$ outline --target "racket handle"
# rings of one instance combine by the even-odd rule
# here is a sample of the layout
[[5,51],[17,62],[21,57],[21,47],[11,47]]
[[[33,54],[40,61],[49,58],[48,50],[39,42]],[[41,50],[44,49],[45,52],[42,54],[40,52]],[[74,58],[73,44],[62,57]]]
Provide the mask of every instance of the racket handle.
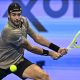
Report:
[[67,49],[70,50],[71,49],[68,45]]

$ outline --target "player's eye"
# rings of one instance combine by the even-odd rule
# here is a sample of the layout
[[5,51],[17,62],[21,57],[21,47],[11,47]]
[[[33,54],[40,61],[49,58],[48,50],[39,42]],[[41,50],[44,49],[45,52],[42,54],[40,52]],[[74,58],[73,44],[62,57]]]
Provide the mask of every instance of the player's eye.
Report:
[[14,13],[11,14],[14,16],[16,16],[16,14]]
[[20,13],[16,14],[19,16],[22,14]]

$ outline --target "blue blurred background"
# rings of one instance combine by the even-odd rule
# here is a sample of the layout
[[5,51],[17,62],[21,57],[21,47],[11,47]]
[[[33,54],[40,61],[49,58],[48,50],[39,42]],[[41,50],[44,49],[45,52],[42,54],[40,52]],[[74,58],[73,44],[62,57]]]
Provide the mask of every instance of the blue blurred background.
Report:
[[[14,2],[18,2],[22,7],[23,11],[22,15],[26,17],[28,20],[30,24],[30,25],[34,31],[38,33],[50,41],[60,46],[60,47],[64,47],[66,48],[69,44],[73,38],[76,33],[80,30],[80,0],[0,0],[0,32],[5,27],[7,20],[7,9],[10,3]],[[49,57],[42,56],[33,54],[25,50],[25,52],[24,57],[35,63],[40,64],[41,64],[43,69],[48,73],[51,79],[52,80],[80,80],[80,60],[80,49],[73,49],[69,51],[68,50],[68,54],[58,60],[54,60]],[[21,80],[20,78],[13,74],[11,74],[9,75],[2,80]],[[34,45],[36,45],[42,47],[44,47],[37,44],[28,36],[28,40]]]

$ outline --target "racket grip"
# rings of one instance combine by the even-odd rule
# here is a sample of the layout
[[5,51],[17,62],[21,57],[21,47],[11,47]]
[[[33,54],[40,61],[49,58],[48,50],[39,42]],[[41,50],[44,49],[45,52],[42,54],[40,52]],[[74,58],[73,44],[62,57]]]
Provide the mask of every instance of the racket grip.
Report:
[[71,47],[69,46],[66,48],[69,50],[71,50]]

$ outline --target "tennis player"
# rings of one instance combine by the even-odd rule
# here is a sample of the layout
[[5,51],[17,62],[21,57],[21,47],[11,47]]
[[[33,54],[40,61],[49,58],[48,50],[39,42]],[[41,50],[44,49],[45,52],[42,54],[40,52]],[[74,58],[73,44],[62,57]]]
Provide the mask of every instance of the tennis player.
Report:
[[[5,27],[2,31],[0,39],[0,79],[1,79],[11,73],[9,69],[10,65],[15,64],[17,67],[17,71],[13,73],[15,74],[21,78],[23,80],[26,78],[30,78],[36,80],[50,80],[50,79],[47,73],[40,68],[39,66],[33,63],[27,59],[24,58],[24,49],[25,49],[35,54],[41,55],[44,56],[49,56],[53,58],[53,59],[57,59],[66,54],[67,50],[68,49],[62,48],[61,48],[53,43],[48,41],[49,40],[47,40],[40,35],[33,31],[30,26],[27,19],[20,14],[22,14],[22,10],[21,6],[17,3],[11,3],[8,8],[8,21]],[[34,47],[27,39],[27,35],[29,35],[35,42],[52,50],[54,51],[52,51],[46,50],[37,46],[34,45]]]

